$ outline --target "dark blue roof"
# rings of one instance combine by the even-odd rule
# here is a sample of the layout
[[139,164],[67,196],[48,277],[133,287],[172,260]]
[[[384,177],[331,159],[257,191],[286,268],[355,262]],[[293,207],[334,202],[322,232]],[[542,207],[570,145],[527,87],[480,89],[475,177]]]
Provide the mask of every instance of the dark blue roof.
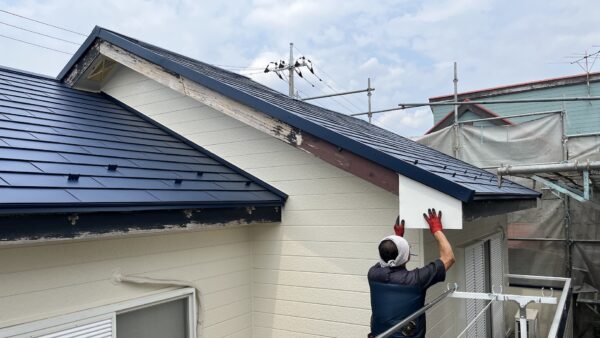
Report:
[[54,79],[0,67],[0,213],[5,213],[138,210],[283,205],[286,195],[135,111],[119,104],[106,95],[75,90]]
[[75,55],[58,76],[62,80],[71,68],[85,53],[96,39],[102,39],[138,56],[253,108],[263,112],[303,131],[309,133],[403,175],[465,202],[475,199],[516,198],[530,199],[540,196],[537,192],[507,180],[499,188],[495,175],[391,132],[358,119],[291,98],[256,82],[247,77],[180,55],[152,45],[102,28],[97,26]]

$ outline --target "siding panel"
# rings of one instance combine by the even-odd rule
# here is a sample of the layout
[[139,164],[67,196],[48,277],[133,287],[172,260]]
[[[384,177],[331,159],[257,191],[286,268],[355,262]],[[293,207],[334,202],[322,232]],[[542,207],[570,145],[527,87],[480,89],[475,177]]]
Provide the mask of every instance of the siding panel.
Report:
[[[368,268],[377,261],[377,242],[391,233],[391,226],[398,212],[398,201],[396,196],[328,164],[309,154],[223,115],[217,118],[214,111],[205,107],[197,107],[186,97],[165,95],[173,106],[160,101],[146,104],[135,98],[136,108],[200,145],[288,194],[289,198],[285,207],[281,224],[264,224],[250,227],[253,241],[252,280],[253,333],[255,337],[363,337],[369,332],[370,304],[366,275]],[[135,87],[139,83],[145,83],[144,77],[125,69],[107,83],[104,91],[128,104],[125,87]],[[416,250],[420,251],[421,231],[407,231],[407,238]],[[421,264],[421,257],[413,257],[412,266]],[[178,109],[186,109],[184,113],[175,112]],[[136,88],[131,88],[132,92],[142,92]]]
[[194,283],[200,291],[202,297],[201,310],[205,320],[205,337],[218,337],[251,329],[251,284],[252,244],[248,227],[239,227],[214,230],[204,230],[140,236],[123,236],[111,239],[70,241],[41,245],[0,247],[0,327],[7,326],[140,297],[164,289],[157,286],[138,286],[114,283],[111,279],[114,272],[147,277],[186,280]]

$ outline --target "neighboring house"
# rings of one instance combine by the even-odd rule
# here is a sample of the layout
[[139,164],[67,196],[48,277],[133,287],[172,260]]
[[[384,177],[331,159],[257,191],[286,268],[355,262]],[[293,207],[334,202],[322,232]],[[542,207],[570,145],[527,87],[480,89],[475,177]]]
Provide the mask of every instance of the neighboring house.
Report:
[[[0,335],[67,330],[77,325],[86,330],[117,331],[117,337],[127,337],[132,326],[148,328],[147,338],[162,334],[157,327],[169,328],[177,338],[193,331],[196,311],[200,321],[198,332],[204,337],[364,337],[369,330],[370,304],[366,272],[377,260],[377,242],[391,233],[402,199],[425,201],[415,215],[444,201],[451,225],[460,229],[447,231],[458,258],[446,281],[459,283],[463,290],[490,292],[492,285],[504,285],[506,212],[535,206],[539,193],[506,180],[498,187],[496,176],[368,123],[288,97],[247,78],[128,37],[97,27],[55,80],[5,68],[0,74],[0,151],[15,167],[0,166],[0,199],[4,203],[0,246]],[[427,316],[430,337],[454,337],[477,312],[480,304],[474,302],[448,302]],[[405,235],[418,255],[408,264],[413,268],[435,258],[438,250],[428,230],[413,229]],[[469,335],[476,336],[504,333],[502,305],[496,306]],[[435,297],[445,286],[441,284],[429,292]]]
[[[528,117],[515,117],[518,115],[536,112],[553,111],[565,111],[565,133],[569,136],[600,132],[600,108],[596,101],[546,102],[533,102],[514,104],[509,103],[493,104],[476,104],[466,103],[470,101],[515,100],[551,98],[600,96],[600,73],[590,73],[503,86],[461,93],[458,94],[459,106],[459,121],[465,121],[485,118],[504,117],[500,119],[476,123],[483,125],[510,125],[538,118],[534,116]],[[454,122],[454,109],[452,105],[444,106],[431,106],[434,118],[434,125],[426,134],[445,128]],[[429,98],[429,102],[454,101],[453,94]]]

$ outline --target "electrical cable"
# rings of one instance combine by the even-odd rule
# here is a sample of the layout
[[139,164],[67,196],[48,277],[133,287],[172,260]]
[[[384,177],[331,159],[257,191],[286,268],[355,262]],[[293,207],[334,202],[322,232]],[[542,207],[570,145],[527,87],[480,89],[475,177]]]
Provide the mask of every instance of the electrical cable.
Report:
[[260,74],[264,74],[264,71],[259,71],[259,72],[243,73],[240,72],[241,75],[253,75]]
[[80,45],[81,43],[71,41],[67,40],[61,38],[46,34],[31,30],[28,29],[0,21],[0,24],[12,27],[21,30],[36,34],[54,39],[69,43],[76,45]]
[[69,55],[73,55],[73,53],[68,52],[60,50],[45,46],[37,44],[22,40],[12,37],[7,36],[0,34],[0,38],[1,37],[12,40],[27,44],[41,48],[42,48],[53,51]]
[[[319,81],[324,83],[328,88],[332,90],[333,93],[338,92],[342,91],[341,90],[337,90],[331,86],[328,82],[319,77],[316,73],[312,74],[319,79]],[[347,98],[347,97],[343,96],[338,97],[345,101],[352,106],[358,111],[362,111],[359,107],[352,102]],[[339,84],[336,83],[332,76],[327,73],[324,69],[319,68],[319,72],[320,71],[328,77],[331,81],[333,83],[339,88]],[[295,45],[293,47],[298,53],[303,54]],[[335,97],[331,97],[336,103],[340,104]],[[325,94],[330,94],[323,91],[320,91]],[[348,110],[352,111],[352,108]],[[344,108],[348,109],[347,107]]]
[[34,19],[18,14],[10,12],[9,11],[0,9],[0,12],[3,12],[7,14],[11,15],[28,20],[45,25],[51,27],[82,36],[87,37],[87,35],[65,28],[61,27],[51,24]]
[[236,66],[226,65],[211,63],[207,63],[210,65],[223,68],[231,69],[250,70],[254,70],[265,69],[262,67],[254,67]]

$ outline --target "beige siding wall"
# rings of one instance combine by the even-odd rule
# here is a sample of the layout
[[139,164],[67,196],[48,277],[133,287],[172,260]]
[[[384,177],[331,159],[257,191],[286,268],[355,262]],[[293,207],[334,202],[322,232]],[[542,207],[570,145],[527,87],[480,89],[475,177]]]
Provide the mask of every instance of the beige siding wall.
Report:
[[97,240],[75,240],[36,245],[0,246],[0,327],[22,323],[143,296],[158,290],[154,287],[118,284],[111,281],[112,275],[117,271],[122,273],[155,278],[179,279],[194,282],[202,292],[202,307],[206,337],[248,337],[251,333],[251,236],[249,226],[222,229],[202,230],[155,235],[137,236],[133,235]]
[[[391,225],[398,212],[398,200],[396,196],[270,136],[245,125],[190,98],[186,97],[132,71],[123,68],[104,87],[104,91],[211,151],[290,195],[284,211],[282,224],[269,224],[250,227],[253,240],[252,271],[252,314],[255,337],[300,337],[319,336],[364,338],[369,330],[370,305],[366,272],[377,260],[376,246],[379,240],[391,232]],[[421,231],[408,231],[407,236],[416,250],[420,250]],[[413,265],[421,264],[420,257],[413,260]]]

